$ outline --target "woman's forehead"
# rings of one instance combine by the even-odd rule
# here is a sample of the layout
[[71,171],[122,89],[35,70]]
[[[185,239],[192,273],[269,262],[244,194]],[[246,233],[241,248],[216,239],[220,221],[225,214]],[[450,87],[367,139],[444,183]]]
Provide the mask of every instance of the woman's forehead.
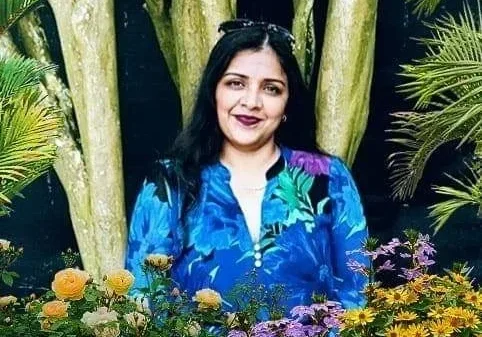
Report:
[[246,76],[247,77],[266,77],[270,78],[273,77],[286,80],[287,76],[280,63],[277,55],[272,48],[263,48],[259,50],[254,50],[250,49],[241,51],[235,54],[235,55],[229,64],[224,74],[232,73]]

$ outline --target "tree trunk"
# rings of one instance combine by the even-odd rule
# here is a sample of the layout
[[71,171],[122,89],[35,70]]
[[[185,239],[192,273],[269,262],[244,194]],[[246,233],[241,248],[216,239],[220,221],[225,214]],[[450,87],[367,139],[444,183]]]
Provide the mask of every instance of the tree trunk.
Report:
[[325,150],[344,159],[350,166],[353,162],[360,142],[365,130],[368,116],[371,81],[373,71],[375,36],[377,4],[377,0],[332,0],[329,4],[320,71],[318,75],[316,109],[318,124],[317,141],[319,146]]
[[65,161],[56,163],[56,169],[69,196],[70,209],[85,268],[99,281],[108,269],[123,267],[127,232],[125,218],[120,129],[117,80],[113,0],[49,0],[55,16],[60,38],[80,136],[81,151],[71,136],[64,137]]
[[314,0],[293,0],[294,12],[295,13],[293,21],[292,29],[295,40],[295,46],[294,53],[296,57],[302,74],[306,85],[308,86],[310,82],[312,74],[315,52],[314,29],[314,19],[313,12]]
[[221,0],[217,1],[207,0],[173,0],[171,8],[162,0],[147,0],[145,6],[153,22],[159,43],[174,82],[177,86],[181,99],[183,120],[184,126],[190,118],[199,80],[211,49],[219,37],[217,30],[218,24],[235,16],[236,0]]
[[[69,203],[70,217],[85,269],[97,275],[99,269],[96,255],[97,251],[93,235],[94,231],[90,206],[90,197],[87,174],[81,146],[76,140],[78,136],[70,92],[60,78],[52,73],[48,73],[44,80],[45,89],[48,94],[48,104],[56,104],[62,112],[64,119],[64,127],[56,143],[57,147],[57,158],[54,164],[55,170],[65,190]],[[51,64],[52,62],[44,31],[39,18],[36,14],[31,13],[19,20],[17,24],[24,48],[27,54],[43,63]]]

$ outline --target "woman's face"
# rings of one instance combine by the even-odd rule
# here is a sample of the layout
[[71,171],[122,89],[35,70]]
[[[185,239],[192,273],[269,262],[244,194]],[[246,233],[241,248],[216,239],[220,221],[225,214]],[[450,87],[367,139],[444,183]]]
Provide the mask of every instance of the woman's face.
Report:
[[286,74],[282,68],[274,51],[270,48],[264,48],[258,51],[246,50],[237,53],[230,63],[217,85],[215,95],[218,121],[226,141],[238,148],[248,150],[255,150],[274,141],[274,134],[280,123],[288,100],[288,82]]

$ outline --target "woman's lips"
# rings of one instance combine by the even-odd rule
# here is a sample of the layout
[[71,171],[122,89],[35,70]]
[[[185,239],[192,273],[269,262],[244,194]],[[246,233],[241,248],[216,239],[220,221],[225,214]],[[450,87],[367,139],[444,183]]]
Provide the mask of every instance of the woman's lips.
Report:
[[256,124],[261,121],[261,119],[253,116],[243,115],[235,115],[234,117],[242,124],[246,126],[252,126]]

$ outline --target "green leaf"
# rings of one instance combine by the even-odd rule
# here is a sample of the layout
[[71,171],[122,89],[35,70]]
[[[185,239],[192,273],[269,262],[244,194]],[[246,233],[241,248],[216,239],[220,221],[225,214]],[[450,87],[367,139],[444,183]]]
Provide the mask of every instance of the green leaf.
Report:
[[3,271],[1,276],[3,283],[9,286],[10,288],[13,284],[13,277],[9,272],[5,271]]
[[433,13],[437,8],[441,1],[442,0],[406,0],[408,4],[409,3],[414,3],[414,14],[416,14],[420,16],[423,15],[429,15]]
[[0,3],[0,34],[4,33],[5,31],[27,12],[31,10],[40,3],[40,0],[2,0]]

